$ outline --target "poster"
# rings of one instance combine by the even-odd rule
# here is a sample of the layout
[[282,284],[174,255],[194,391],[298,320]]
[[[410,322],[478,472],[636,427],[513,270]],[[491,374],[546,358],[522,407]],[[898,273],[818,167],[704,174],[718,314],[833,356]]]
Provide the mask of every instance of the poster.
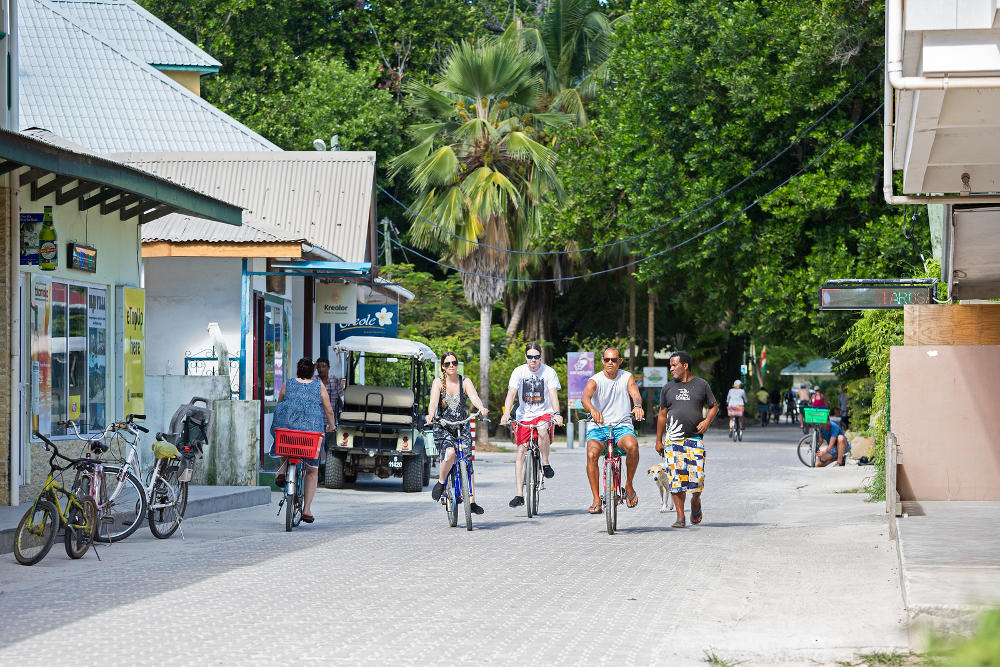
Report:
[[351,283],[347,284],[341,283],[317,283],[316,288],[315,321],[319,323],[348,325],[354,323],[357,318],[357,284]]
[[348,325],[335,325],[335,340],[339,341],[351,336],[359,335],[364,336],[387,337],[394,338],[398,336],[398,305],[392,304],[356,304],[357,316],[354,322]]
[[50,346],[51,338],[51,282],[49,278],[41,276],[31,276],[30,322],[32,377],[31,397],[32,415],[32,428],[44,434],[51,434],[51,418],[52,372]]
[[118,321],[122,344],[121,350],[123,405],[123,414],[145,414],[144,393],[144,331],[145,293],[142,288],[118,287]]
[[669,367],[644,367],[643,372],[643,387],[650,388],[659,388],[665,386],[669,381]]
[[21,212],[19,220],[20,224],[20,265],[38,265],[40,261],[39,250],[39,232],[43,224],[44,213],[25,213]]
[[89,354],[88,358],[89,418],[90,430],[100,430],[106,426],[106,376],[107,354],[107,291],[103,289],[90,288],[89,293],[88,324],[88,342]]
[[594,374],[594,352],[568,352],[567,378],[568,400],[573,401],[582,399],[587,382]]

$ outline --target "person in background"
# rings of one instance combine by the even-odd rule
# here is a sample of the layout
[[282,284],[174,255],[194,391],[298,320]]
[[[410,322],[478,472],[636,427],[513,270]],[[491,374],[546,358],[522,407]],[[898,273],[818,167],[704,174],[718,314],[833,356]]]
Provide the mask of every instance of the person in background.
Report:
[[826,424],[819,427],[819,437],[828,444],[819,450],[815,461],[815,467],[823,467],[832,464],[843,466],[847,453],[851,451],[851,446],[840,426],[829,419]]
[[838,397],[839,409],[840,407],[841,425],[845,432],[849,427],[849,398],[846,392],[846,386],[842,386]]
[[762,426],[766,426],[768,421],[768,393],[763,386],[754,394],[757,401],[757,414]]
[[781,392],[777,387],[773,387],[769,394],[769,409],[772,421],[776,424],[780,424],[781,406]]
[[813,386],[812,393],[810,400],[810,407],[819,408],[824,408],[828,406],[826,401],[818,386]]

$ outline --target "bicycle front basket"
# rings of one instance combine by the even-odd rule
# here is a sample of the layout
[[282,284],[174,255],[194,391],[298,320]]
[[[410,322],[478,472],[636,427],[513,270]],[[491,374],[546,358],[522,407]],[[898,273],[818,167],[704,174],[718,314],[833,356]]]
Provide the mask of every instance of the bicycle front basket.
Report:
[[808,407],[804,409],[804,420],[806,424],[825,425],[829,419],[830,409],[828,408],[812,408]]

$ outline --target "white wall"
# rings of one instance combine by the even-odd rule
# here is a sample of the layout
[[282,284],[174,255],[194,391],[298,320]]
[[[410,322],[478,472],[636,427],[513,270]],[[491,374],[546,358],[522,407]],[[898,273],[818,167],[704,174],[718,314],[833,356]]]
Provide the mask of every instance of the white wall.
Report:
[[238,356],[240,351],[241,311],[241,258],[198,258],[165,257],[144,259],[147,307],[146,320],[146,340],[147,344],[146,371],[149,375],[167,375],[167,361],[173,361],[172,374],[184,375],[184,360],[186,353],[197,354],[213,346],[206,328],[210,322],[219,322],[230,356]]

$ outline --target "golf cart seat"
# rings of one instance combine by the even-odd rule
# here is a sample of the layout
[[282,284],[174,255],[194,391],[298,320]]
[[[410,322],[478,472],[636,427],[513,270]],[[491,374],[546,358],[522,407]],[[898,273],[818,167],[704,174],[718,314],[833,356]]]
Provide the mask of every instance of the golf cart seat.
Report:
[[387,387],[352,385],[345,388],[343,399],[344,406],[339,421],[372,424],[407,426],[413,424],[414,392],[410,389]]

